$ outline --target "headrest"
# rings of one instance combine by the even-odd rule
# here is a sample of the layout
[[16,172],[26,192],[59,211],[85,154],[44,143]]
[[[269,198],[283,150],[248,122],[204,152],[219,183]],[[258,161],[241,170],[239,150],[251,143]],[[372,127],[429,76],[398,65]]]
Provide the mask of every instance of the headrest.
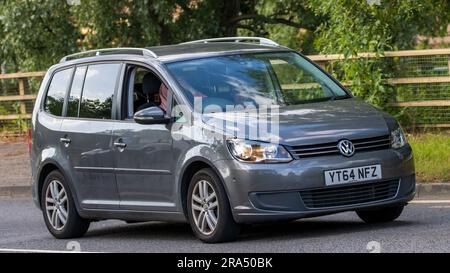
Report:
[[143,94],[148,95],[154,94],[158,92],[161,84],[161,82],[153,73],[149,72],[144,76],[142,86],[142,90]]
[[134,91],[137,92],[143,93],[142,92],[142,83],[135,83],[134,86]]

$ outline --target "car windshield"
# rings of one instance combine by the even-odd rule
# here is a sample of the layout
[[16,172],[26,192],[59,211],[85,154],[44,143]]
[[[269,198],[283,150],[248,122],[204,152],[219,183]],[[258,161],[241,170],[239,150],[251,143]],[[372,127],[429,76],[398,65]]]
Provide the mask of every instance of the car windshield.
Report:
[[292,105],[337,99],[348,98],[348,94],[327,75],[307,60],[295,52],[278,52],[276,53],[261,53],[220,56],[169,63],[168,68],[178,82],[189,101],[193,106],[201,98],[202,110],[210,104],[225,109],[229,106],[241,105],[245,106],[252,105],[257,108],[262,106],[281,105]]

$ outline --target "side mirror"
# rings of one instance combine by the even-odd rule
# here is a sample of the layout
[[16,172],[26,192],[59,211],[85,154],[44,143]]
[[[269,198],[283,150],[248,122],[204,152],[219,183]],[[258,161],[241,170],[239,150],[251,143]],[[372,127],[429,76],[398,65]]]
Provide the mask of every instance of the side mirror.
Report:
[[160,108],[156,106],[152,106],[141,110],[135,113],[134,115],[134,119],[136,123],[143,124],[157,124],[168,123],[170,119],[166,117],[164,111]]

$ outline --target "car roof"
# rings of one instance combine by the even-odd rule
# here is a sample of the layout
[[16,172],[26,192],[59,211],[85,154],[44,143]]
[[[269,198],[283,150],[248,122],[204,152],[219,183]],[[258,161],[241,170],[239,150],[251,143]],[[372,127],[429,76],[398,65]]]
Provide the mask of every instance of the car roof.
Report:
[[215,56],[236,54],[245,53],[271,52],[288,51],[293,51],[286,47],[277,45],[249,43],[250,42],[191,42],[175,45],[156,46],[145,48],[112,48],[100,49],[77,53],[63,57],[55,67],[58,67],[77,64],[101,61],[124,60],[136,61],[149,60],[156,60],[164,63]]
[[244,53],[270,52],[277,51],[291,51],[290,49],[280,46],[264,45],[251,43],[233,42],[217,42],[213,43],[190,43],[174,45],[160,46],[146,48],[153,52],[157,57],[157,59],[163,62],[171,62],[189,59],[203,58],[213,56]]

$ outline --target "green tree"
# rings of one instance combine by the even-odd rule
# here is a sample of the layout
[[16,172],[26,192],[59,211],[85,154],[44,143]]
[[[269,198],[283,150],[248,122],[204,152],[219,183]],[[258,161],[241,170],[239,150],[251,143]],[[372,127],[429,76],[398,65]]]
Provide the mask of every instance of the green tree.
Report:
[[[283,44],[308,54],[321,52],[326,53],[342,53],[349,57],[363,51],[373,51],[382,56],[384,50],[412,48],[416,42],[415,38],[417,34],[441,34],[449,21],[449,11],[448,0],[425,0],[421,1],[405,0],[400,1],[372,0],[367,1],[353,0],[261,0],[168,0],[164,1],[150,0],[116,0],[112,1],[92,0],[81,0],[80,5],[68,5],[66,1],[26,0],[0,0],[0,34],[1,58],[16,70],[43,70],[66,54],[93,48],[128,46],[150,46],[177,43],[194,39],[241,35],[253,35],[269,37]],[[365,98],[374,95],[370,100],[376,104],[382,104],[375,101],[382,87],[379,83],[381,68],[377,61],[362,61],[344,62],[340,68],[342,79],[356,82],[355,93]]]
[[63,55],[76,51],[77,47],[78,30],[73,26],[72,17],[69,11],[69,5],[64,1],[53,1],[37,0],[17,1],[7,0],[1,2],[0,15],[0,32],[2,60],[15,70],[39,70],[47,68],[50,60],[54,62]]
[[[428,0],[419,2],[413,0],[391,1],[374,0],[370,1],[340,0],[327,1],[311,0],[308,5],[318,16],[326,16],[325,20],[316,31],[315,47],[323,53],[339,53],[344,54],[346,60],[335,63],[334,71],[341,80],[353,82],[351,89],[353,93],[380,107],[385,105],[391,91],[383,80],[387,70],[381,58],[386,50],[409,49],[415,45],[417,34],[431,35],[442,34],[449,22],[449,4],[447,0],[433,1]],[[377,56],[371,59],[352,59],[360,52],[374,52]]]
[[234,27],[238,28],[238,33],[243,35],[268,37],[282,44],[307,54],[317,53],[317,50],[313,47],[313,43],[315,36],[315,31],[319,25],[323,22],[324,17],[320,15],[316,15],[307,5],[308,1],[286,0],[267,0],[263,1],[254,1],[254,3],[247,3],[249,7],[246,13],[240,12],[240,15],[230,19],[229,22],[235,22]]

